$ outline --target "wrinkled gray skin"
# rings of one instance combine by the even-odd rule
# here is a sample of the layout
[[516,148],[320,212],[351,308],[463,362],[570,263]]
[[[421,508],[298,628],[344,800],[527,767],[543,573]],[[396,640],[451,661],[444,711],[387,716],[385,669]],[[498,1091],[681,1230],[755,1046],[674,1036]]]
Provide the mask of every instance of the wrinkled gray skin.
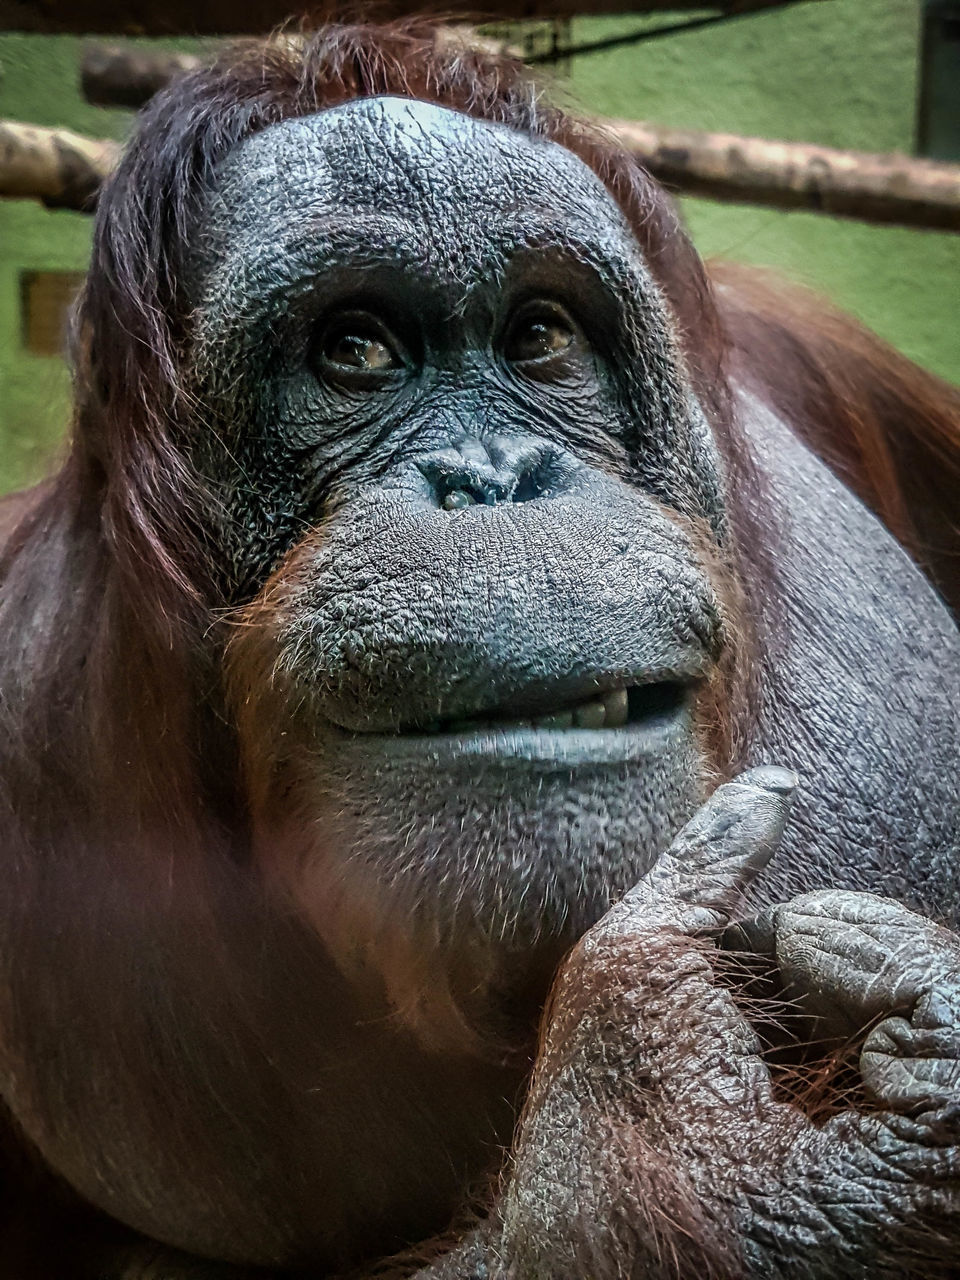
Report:
[[[960,642],[944,606],[886,531],[762,406],[744,397],[741,419],[770,487],[755,498],[774,550],[775,579],[754,585],[765,679],[748,761],[795,768],[802,781],[788,822],[789,774],[771,769],[716,789],[703,730],[703,690],[729,638],[721,589],[727,537],[722,466],[677,354],[664,305],[621,215],[594,175],[566,151],[429,106],[382,98],[273,127],[245,143],[222,165],[188,283],[196,305],[190,370],[211,428],[196,460],[222,489],[225,586],[240,606],[254,599],[284,552],[287,565],[238,629],[239,685],[232,692],[251,755],[274,763],[255,785],[257,853],[269,882],[290,891],[337,966],[315,1024],[335,1044],[297,1098],[299,1128],[275,1148],[250,1115],[258,1163],[250,1168],[225,1144],[217,1214],[167,1153],[131,1180],[118,1150],[101,1153],[97,1178],[66,1170],[89,1197],[157,1238],[212,1257],[268,1264],[336,1254],[348,1242],[436,1228],[509,1135],[514,1113],[503,1101],[522,1076],[483,1061],[484,1032],[507,1036],[537,1003],[563,953],[593,925],[564,968],[499,1212],[424,1276],[574,1277],[587,1273],[576,1235],[584,1223],[610,1274],[668,1275],[642,1215],[632,1222],[602,1117],[622,1116],[690,1186],[707,1220],[734,1232],[753,1275],[891,1276],[879,1259],[917,1209],[944,1231],[960,1207],[960,959],[956,937],[864,889],[953,916],[960,900],[956,766],[960,744]],[[879,1113],[844,1112],[821,1129],[774,1099],[756,1038],[689,934],[725,924],[747,890],[763,914],[749,936],[816,1012],[852,1028],[876,1018],[860,1066]],[[525,722],[626,682],[668,685],[666,704],[619,730],[449,728],[447,721],[500,716]],[[572,341],[559,358],[524,364],[507,355],[518,310],[544,296],[573,317]],[[344,308],[397,352],[393,369],[334,368],[324,338]],[[643,1116],[632,1115],[631,1079],[659,1081]],[[596,973],[617,975],[600,1009],[582,1001]],[[195,1274],[172,1260],[125,1276]],[[297,1023],[305,1055],[313,1050],[308,1016]]]

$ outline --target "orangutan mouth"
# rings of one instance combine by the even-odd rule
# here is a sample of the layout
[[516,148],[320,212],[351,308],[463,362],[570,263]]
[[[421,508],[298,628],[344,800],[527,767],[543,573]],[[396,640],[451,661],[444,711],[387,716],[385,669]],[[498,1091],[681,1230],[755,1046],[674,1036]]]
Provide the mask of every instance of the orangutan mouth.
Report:
[[484,731],[506,732],[528,730],[586,730],[619,729],[667,718],[680,710],[686,701],[690,685],[676,680],[665,680],[638,684],[630,686],[621,685],[533,716],[519,717],[515,708],[506,707],[472,716],[432,721],[412,731],[422,734],[471,734]]

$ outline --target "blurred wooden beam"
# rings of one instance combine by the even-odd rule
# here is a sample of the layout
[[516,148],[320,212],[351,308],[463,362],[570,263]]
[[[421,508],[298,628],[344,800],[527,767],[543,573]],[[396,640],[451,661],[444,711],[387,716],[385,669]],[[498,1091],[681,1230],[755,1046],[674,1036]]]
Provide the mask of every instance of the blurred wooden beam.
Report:
[[949,231],[960,231],[960,166],[911,157],[901,153],[879,154],[842,150],[813,144],[771,141],[731,134],[677,130],[636,122],[608,120],[599,122],[666,187],[681,194],[787,210],[799,209],[870,222]]
[[53,208],[64,208],[88,211],[94,207],[99,187],[116,162],[120,148],[116,142],[88,138],[68,130],[43,128],[0,119],[0,196],[36,199]]
[[[810,144],[776,142],[733,135],[672,130],[635,122],[606,120],[597,122],[669,188],[680,194],[781,209],[800,209],[871,222],[945,231],[960,231],[960,166],[894,154],[884,155],[839,150]],[[96,188],[116,160],[118,144],[85,138],[73,133],[0,121],[0,196],[37,198],[54,207],[91,209]]]
[[[0,30],[45,33],[76,33],[130,35],[224,35],[267,31],[292,16],[304,13],[316,19],[330,20],[356,13],[357,5],[346,0],[241,0],[0,0]],[[376,17],[394,17],[433,12],[449,20],[459,12],[472,21],[484,20],[511,21],[607,14],[642,14],[671,10],[700,10],[711,8],[726,12],[746,12],[779,6],[782,0],[718,0],[713,4],[695,0],[482,0],[482,4],[444,3],[440,0],[385,0],[376,6]]]
[[200,65],[203,59],[194,55],[155,51],[130,44],[116,45],[90,44],[85,47],[81,62],[81,90],[88,101],[97,105],[138,109],[172,79]]

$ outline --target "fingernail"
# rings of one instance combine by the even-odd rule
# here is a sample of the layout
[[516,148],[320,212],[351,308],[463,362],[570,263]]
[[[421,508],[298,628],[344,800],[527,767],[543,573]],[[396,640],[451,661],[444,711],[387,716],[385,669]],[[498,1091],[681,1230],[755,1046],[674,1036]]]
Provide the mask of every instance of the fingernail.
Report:
[[772,765],[765,765],[747,771],[737,777],[735,781],[743,784],[750,785],[783,796],[788,796],[794,792],[798,785],[799,781],[798,775],[793,771],[783,767]]

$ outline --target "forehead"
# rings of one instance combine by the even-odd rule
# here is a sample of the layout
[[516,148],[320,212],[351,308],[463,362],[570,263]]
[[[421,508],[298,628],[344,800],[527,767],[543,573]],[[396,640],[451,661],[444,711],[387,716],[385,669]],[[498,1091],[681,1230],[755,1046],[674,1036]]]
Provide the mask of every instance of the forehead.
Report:
[[217,173],[213,218],[230,234],[257,226],[261,234],[288,236],[299,226],[327,215],[338,220],[355,213],[362,224],[398,218],[433,239],[452,238],[461,249],[470,236],[490,237],[511,226],[527,223],[581,240],[632,238],[616,204],[589,166],[560,145],[521,134],[506,126],[477,120],[449,109],[414,100],[386,97],[354,101],[318,114],[277,124],[243,141],[224,161]]

